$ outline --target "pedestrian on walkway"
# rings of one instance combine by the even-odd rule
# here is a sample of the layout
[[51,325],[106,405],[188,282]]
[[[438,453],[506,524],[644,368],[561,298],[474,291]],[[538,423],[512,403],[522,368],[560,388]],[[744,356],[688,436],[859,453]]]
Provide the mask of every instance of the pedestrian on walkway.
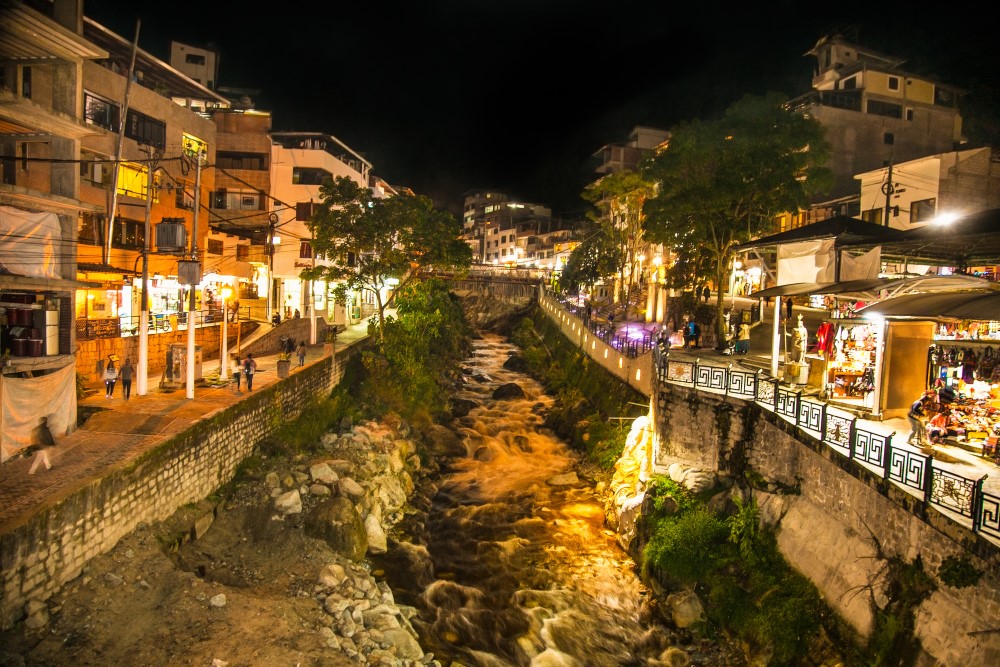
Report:
[[306,346],[304,340],[299,342],[296,352],[298,357],[298,365],[300,368],[304,366],[304,364],[306,353]]
[[106,398],[111,399],[113,396],[113,391],[118,377],[118,373],[113,360],[108,362],[103,378],[106,386]]
[[126,358],[119,372],[124,398],[127,402],[130,398],[130,394],[134,372],[134,368],[129,358]]
[[236,393],[240,393],[240,390],[242,371],[239,355],[236,353],[231,354],[232,372],[235,382]]
[[927,408],[931,401],[931,397],[925,392],[911,406],[907,416],[911,426],[911,433],[908,440],[908,444],[918,446],[924,444],[925,436],[925,428],[923,423],[923,419],[926,415]]
[[791,297],[786,297],[786,319],[791,319],[793,315],[793,302]]
[[736,346],[736,354],[745,355],[749,352],[750,346],[750,327],[748,323],[744,322],[739,325]]
[[248,353],[244,362],[243,367],[246,378],[247,391],[252,391],[253,378],[257,367],[257,363],[253,358],[252,353]]
[[50,470],[52,466],[50,455],[56,443],[48,426],[47,417],[44,416],[40,418],[39,424],[31,431],[31,439],[32,445],[36,445],[38,449],[28,473],[33,475],[41,464],[45,465],[46,470]]
[[711,295],[711,291],[708,285],[704,285],[702,292],[703,301],[707,303]]

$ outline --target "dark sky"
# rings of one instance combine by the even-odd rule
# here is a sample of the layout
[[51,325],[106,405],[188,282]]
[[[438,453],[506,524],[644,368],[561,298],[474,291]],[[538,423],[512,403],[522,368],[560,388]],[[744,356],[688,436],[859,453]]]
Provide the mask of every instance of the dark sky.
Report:
[[214,45],[221,53],[219,85],[260,89],[256,106],[273,112],[273,129],[331,133],[368,158],[381,178],[432,197],[438,205],[458,209],[465,190],[480,188],[502,189],[521,199],[550,205],[556,215],[578,216],[584,207],[578,193],[594,176],[590,155],[604,144],[623,140],[635,124],[668,128],[678,121],[715,115],[740,96],[776,90],[792,97],[807,92],[816,60],[803,56],[826,31],[839,27],[870,48],[909,59],[905,68],[972,90],[997,83],[989,21],[951,18],[889,3],[835,2],[708,3],[638,2],[631,0],[415,0],[398,6],[393,2],[289,2],[266,5],[181,0],[124,4],[117,0],[85,0],[85,14],[130,40],[140,19],[140,47],[166,61],[170,39],[198,46]]

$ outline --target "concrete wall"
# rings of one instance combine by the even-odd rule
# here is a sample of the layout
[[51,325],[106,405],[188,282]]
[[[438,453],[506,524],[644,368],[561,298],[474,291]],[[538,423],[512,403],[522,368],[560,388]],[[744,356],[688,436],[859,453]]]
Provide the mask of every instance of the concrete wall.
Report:
[[106,552],[141,523],[163,520],[184,504],[201,500],[233,477],[238,465],[253,452],[256,445],[285,421],[295,418],[313,397],[327,395],[340,382],[348,356],[362,348],[353,346],[306,368],[287,379],[245,397],[240,402],[210,414],[183,433],[174,436],[135,461],[110,470],[97,479],[0,534],[0,627],[6,630],[24,616],[25,604],[30,600],[44,601],[77,575],[92,557]]

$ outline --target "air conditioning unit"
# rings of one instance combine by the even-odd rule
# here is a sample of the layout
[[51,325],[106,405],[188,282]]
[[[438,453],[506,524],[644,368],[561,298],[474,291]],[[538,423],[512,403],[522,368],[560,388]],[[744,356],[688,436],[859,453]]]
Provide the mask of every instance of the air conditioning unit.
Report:
[[186,228],[182,219],[178,220],[167,219],[156,225],[155,234],[155,239],[157,252],[175,254],[184,252],[187,246],[186,232]]

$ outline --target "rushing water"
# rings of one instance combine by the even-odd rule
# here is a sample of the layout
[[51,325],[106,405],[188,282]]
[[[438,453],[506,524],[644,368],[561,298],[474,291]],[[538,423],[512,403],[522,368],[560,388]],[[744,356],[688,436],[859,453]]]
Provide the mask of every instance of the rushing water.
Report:
[[[478,405],[455,423],[469,455],[449,461],[426,503],[426,514],[412,537],[415,545],[393,545],[386,568],[397,572],[392,585],[400,602],[417,606],[421,616],[413,622],[421,634],[422,645],[446,665],[453,659],[467,665],[561,665],[612,666],[645,665],[671,644],[671,632],[658,624],[646,591],[636,575],[634,562],[616,545],[615,535],[604,526],[603,500],[587,479],[572,483],[578,460],[565,444],[541,426],[552,400],[531,377],[502,368],[515,348],[500,337],[488,335],[477,342],[467,365],[464,388],[456,395]],[[522,388],[526,397],[506,401],[491,398],[496,387],[513,382]],[[410,566],[399,569],[405,559]]]

